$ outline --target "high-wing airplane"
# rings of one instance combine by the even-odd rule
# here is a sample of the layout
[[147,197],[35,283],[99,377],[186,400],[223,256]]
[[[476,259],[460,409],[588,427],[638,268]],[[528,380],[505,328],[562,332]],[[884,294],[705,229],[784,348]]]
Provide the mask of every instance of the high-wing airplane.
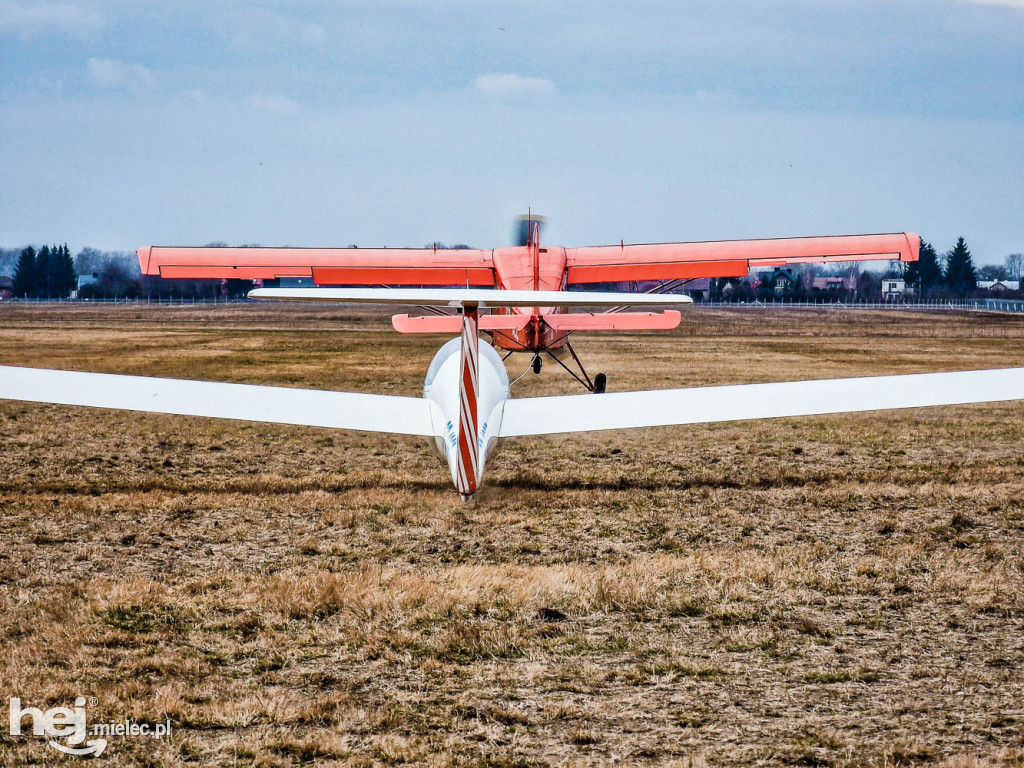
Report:
[[[211,278],[255,280],[265,284],[287,278],[307,278],[316,286],[426,286],[477,287],[504,290],[561,291],[600,284],[659,281],[655,293],[671,292],[693,279],[746,277],[751,268],[804,263],[827,263],[874,260],[917,261],[921,238],[912,233],[651,244],[625,244],[590,247],[541,246],[540,235],[544,218],[527,215],[518,220],[515,245],[484,250],[461,248],[237,248],[145,247],[138,250],[142,274],[170,278]],[[592,380],[569,341],[574,332],[642,330],[669,330],[680,324],[680,313],[670,308],[661,312],[623,312],[622,305],[599,312],[571,313],[561,306],[500,306],[479,318],[479,329],[489,336],[494,346],[507,352],[531,352],[534,372],[540,372],[544,355],[554,360],[591,391],[604,391],[607,376],[598,373]],[[434,310],[427,316],[394,315],[393,328],[402,333],[459,334],[461,325],[458,316]],[[566,351],[579,372],[570,369],[562,360]],[[286,298],[283,288],[272,296]],[[309,297],[300,290],[293,298]]]
[[[543,262],[535,225],[530,239],[527,245],[487,252],[350,249],[140,249],[144,272],[172,276],[237,276],[251,279],[311,275],[315,282],[430,286],[468,283],[470,287],[360,288],[258,288],[249,293],[256,299],[304,299],[417,306],[454,311],[436,331],[460,334],[441,347],[428,367],[421,398],[0,366],[0,399],[5,399],[414,435],[431,438],[446,462],[459,495],[467,499],[478,489],[488,457],[499,438],[1024,399],[1024,368],[514,399],[504,362],[496,349],[539,353],[557,346],[568,331],[621,328],[599,310],[659,306],[666,314],[692,301],[687,296],[668,293],[566,291],[574,283],[650,279],[683,280],[698,274],[736,273],[752,264],[885,258],[916,259],[920,240],[909,234],[720,243],[549,250],[552,262]],[[638,328],[648,328],[656,315],[631,315]],[[491,332],[493,345],[480,343],[480,330]],[[583,307],[589,314],[571,314],[568,309]],[[499,323],[526,320],[513,328]],[[490,328],[483,318],[500,318]]]

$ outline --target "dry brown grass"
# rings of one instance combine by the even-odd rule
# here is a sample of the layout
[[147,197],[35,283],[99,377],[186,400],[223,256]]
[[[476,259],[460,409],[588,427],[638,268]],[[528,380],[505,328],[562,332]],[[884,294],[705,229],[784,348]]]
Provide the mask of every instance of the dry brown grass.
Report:
[[[1024,405],[1011,404],[507,441],[490,462],[486,486],[472,505],[461,504],[426,440],[2,402],[0,409],[0,691],[36,706],[66,705],[77,694],[98,698],[89,720],[173,721],[171,740],[115,739],[101,760],[113,765],[634,765],[1024,766]],[[0,363],[416,394],[438,337],[398,337],[381,314],[292,306],[195,308],[0,307]],[[608,370],[615,389],[1024,365],[1024,320],[1003,316],[693,310],[677,333],[583,338],[578,348],[594,370]],[[35,738],[8,739],[2,728],[0,765],[57,764],[57,754]],[[575,391],[567,378],[553,368],[523,380],[520,396]]]

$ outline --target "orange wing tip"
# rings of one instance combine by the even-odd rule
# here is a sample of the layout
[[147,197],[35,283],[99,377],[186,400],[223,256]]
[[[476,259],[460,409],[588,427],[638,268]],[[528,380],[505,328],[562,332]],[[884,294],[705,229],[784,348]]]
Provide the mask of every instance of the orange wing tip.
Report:
[[152,251],[152,246],[145,246],[137,250],[137,256],[139,261],[141,273],[144,275],[149,275],[158,274],[158,272],[151,272],[150,267]]
[[918,234],[911,232],[907,232],[905,235],[907,240],[909,252],[908,257],[902,260],[907,262],[918,261],[921,247],[921,238]]

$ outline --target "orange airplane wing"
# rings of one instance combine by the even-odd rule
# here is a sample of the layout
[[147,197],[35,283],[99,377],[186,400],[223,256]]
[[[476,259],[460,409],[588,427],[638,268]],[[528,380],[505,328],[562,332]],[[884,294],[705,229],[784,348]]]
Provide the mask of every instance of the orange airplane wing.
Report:
[[565,248],[569,284],[650,280],[661,280],[724,277],[745,277],[751,268],[762,266],[776,266],[797,263],[819,263],[868,260],[884,260],[917,261],[921,238],[913,233],[888,234],[677,243]]
[[218,278],[265,279],[307,277],[319,285],[429,285],[494,286],[494,277],[490,250],[463,249],[319,248],[207,247],[168,247],[148,246],[137,250],[142,273],[167,278]]

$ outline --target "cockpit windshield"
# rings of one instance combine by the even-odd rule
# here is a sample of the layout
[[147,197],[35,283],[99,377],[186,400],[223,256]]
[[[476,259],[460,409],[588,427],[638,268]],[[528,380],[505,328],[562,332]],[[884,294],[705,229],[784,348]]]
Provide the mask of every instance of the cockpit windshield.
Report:
[[461,349],[461,337],[455,337],[443,345],[434,356],[428,368],[424,383],[424,388],[427,389],[431,387],[438,372],[442,365],[451,355],[460,353]]

